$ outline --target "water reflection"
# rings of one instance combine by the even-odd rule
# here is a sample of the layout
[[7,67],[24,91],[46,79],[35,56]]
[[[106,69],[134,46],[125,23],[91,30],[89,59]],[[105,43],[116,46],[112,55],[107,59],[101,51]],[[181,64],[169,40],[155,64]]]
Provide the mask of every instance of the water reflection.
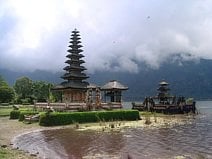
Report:
[[152,159],[165,158],[176,158],[176,155],[186,159],[193,158],[212,158],[212,101],[207,106],[203,101],[203,106],[200,105],[200,109],[202,114],[193,119],[192,121],[184,125],[177,125],[173,127],[167,127],[154,129],[140,128],[124,129],[119,132],[106,132],[84,131],[80,131],[73,129],[69,129],[49,130],[27,134],[20,136],[16,139],[16,145],[22,149],[29,151],[33,153],[39,152],[39,155],[43,158],[71,158],[75,159],[86,158],[101,158],[125,158],[129,155],[134,159],[140,158],[145,159],[154,158]]
[[98,153],[103,154],[101,153],[108,154],[114,154],[119,153],[125,144],[124,145],[124,140],[122,135],[123,134],[114,132],[110,133],[99,133],[91,131],[76,131],[72,129],[59,129],[61,130],[57,130],[43,131],[42,134],[46,142],[48,143],[53,140],[52,144],[50,144],[51,148],[58,153],[60,150],[56,149],[58,148],[53,144],[58,143],[63,146],[63,148],[66,153],[62,155],[62,158],[68,157],[75,158],[81,158],[89,154],[92,155]]
[[39,132],[35,132],[27,134],[21,136],[16,139],[16,146],[20,148],[35,154],[39,151],[39,156],[43,158],[82,158],[86,156],[93,156],[97,154],[101,156],[121,156],[121,151],[125,145],[125,140],[122,133],[115,132],[105,133],[100,133],[92,131],[77,131],[73,129],[59,129],[57,130],[47,130]]

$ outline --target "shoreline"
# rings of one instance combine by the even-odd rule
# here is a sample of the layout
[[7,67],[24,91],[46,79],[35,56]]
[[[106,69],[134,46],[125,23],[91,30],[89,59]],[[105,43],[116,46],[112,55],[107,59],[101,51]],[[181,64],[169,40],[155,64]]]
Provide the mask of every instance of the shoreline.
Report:
[[20,158],[24,159],[33,158],[37,158],[37,154],[31,154],[18,149],[19,148],[14,148],[14,140],[19,136],[36,131],[41,131],[46,130],[57,129],[72,128],[76,130],[77,131],[88,131],[86,130],[92,131],[107,132],[116,131],[120,131],[124,129],[133,128],[144,128],[151,129],[167,127],[171,127],[176,125],[180,125],[187,124],[192,122],[192,119],[196,116],[188,115],[157,115],[155,116],[151,115],[143,116],[145,115],[141,116],[141,120],[133,121],[117,121],[107,122],[91,123],[77,124],[79,123],[68,125],[63,126],[45,127],[39,126],[38,123],[26,124],[22,122],[20,122],[16,120],[10,120],[9,117],[0,117],[0,143],[1,149],[5,149],[15,154],[13,158],[17,158],[17,154]]

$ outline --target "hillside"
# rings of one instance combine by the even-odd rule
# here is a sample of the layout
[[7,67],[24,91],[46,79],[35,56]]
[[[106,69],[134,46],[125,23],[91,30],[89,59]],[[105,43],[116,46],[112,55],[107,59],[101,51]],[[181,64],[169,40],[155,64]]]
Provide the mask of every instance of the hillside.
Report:
[[138,100],[146,96],[151,96],[156,94],[156,90],[158,86],[158,82],[163,79],[167,80],[170,84],[171,92],[173,94],[180,95],[188,97],[189,96],[193,97],[197,99],[212,99],[212,76],[211,72],[212,64],[212,60],[202,60],[198,63],[190,62],[184,63],[180,66],[174,63],[170,64],[165,64],[157,70],[148,69],[144,69],[137,74],[115,73],[111,73],[99,72],[91,76],[90,80],[97,83],[99,82],[103,83],[111,79],[117,79],[128,86],[130,89],[126,92],[125,97],[130,100]]
[[[158,82],[163,79],[167,80],[170,83],[171,93],[177,95],[182,95],[188,97],[193,97],[196,99],[212,99],[212,75],[211,71],[212,65],[212,60],[200,60],[200,63],[190,62],[185,62],[180,65],[173,63],[168,63],[163,65],[158,69],[156,70],[144,68],[137,74],[133,73],[128,73],[120,72],[122,73],[114,72],[97,72],[93,74],[89,74],[90,78],[89,77],[89,82],[97,84],[101,86],[106,82],[110,80],[115,79],[120,81],[129,87],[129,90],[124,93],[125,100],[139,100],[147,96],[151,96],[156,94],[156,90],[158,86]],[[60,75],[64,73],[53,73],[45,71],[25,72],[24,73],[8,71],[9,70],[0,70],[0,74],[8,81],[10,85],[13,85],[16,79],[21,76],[26,76],[34,80],[40,80],[49,81],[55,83],[61,83]]]

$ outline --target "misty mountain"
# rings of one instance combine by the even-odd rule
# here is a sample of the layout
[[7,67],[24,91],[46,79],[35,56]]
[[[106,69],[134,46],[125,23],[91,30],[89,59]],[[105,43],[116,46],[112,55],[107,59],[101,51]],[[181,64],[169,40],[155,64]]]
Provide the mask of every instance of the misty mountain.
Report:
[[189,97],[193,97],[196,99],[212,99],[212,75],[211,71],[212,65],[212,60],[200,60],[198,63],[190,61],[191,62],[184,62],[180,64],[174,63],[169,63],[163,64],[160,68],[156,70],[150,69],[145,68],[137,74],[123,73],[112,73],[100,72],[95,74],[89,79],[97,83],[101,81],[103,83],[111,79],[116,79],[121,81],[122,83],[127,85],[130,89],[125,93],[125,97],[128,100],[139,100],[147,96],[151,96],[156,95],[159,82],[164,79],[169,82],[171,90],[171,94],[180,96],[178,95]]
[[[88,74],[90,77],[88,81],[91,83],[94,83],[100,86],[111,80],[115,79],[118,80],[125,85],[129,87],[128,91],[124,92],[124,100],[135,101],[140,100],[146,96],[151,96],[156,95],[159,82],[163,79],[170,83],[171,94],[176,95],[180,95],[188,97],[193,97],[196,99],[212,99],[212,75],[211,71],[212,65],[212,60],[203,60],[203,59],[198,62],[194,62],[190,61],[178,63],[176,62],[172,62],[163,64],[159,69],[150,69],[141,64],[141,71],[138,73],[114,72],[96,72],[93,74]],[[63,72],[55,73],[44,71],[38,70],[34,72],[14,72],[7,70],[0,69],[0,74],[7,80],[10,85],[14,84],[15,80],[21,76],[26,76],[34,80],[42,80],[52,82],[56,84],[61,82],[63,80],[59,77],[63,74]]]

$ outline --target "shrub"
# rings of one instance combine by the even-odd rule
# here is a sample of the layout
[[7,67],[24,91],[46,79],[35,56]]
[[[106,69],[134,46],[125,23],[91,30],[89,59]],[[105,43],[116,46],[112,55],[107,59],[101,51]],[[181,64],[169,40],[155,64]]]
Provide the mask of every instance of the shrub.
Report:
[[20,111],[18,110],[14,110],[10,112],[10,119],[18,119],[20,114]]
[[11,104],[7,103],[0,103],[1,106],[9,106]]
[[39,113],[35,111],[26,111],[14,110],[10,112],[10,119],[19,119],[19,121],[23,121],[24,119],[24,115],[34,115]]
[[138,120],[139,118],[139,112],[136,110],[119,110],[115,111],[106,111],[88,112],[65,112],[59,113],[61,112],[46,113],[42,113],[40,117],[39,124],[43,126],[44,126],[65,125],[75,123],[85,123],[92,122],[105,121],[124,120]]
[[22,121],[26,118],[23,116],[28,115],[34,115],[39,113],[35,111],[20,111],[19,117],[19,121]]

